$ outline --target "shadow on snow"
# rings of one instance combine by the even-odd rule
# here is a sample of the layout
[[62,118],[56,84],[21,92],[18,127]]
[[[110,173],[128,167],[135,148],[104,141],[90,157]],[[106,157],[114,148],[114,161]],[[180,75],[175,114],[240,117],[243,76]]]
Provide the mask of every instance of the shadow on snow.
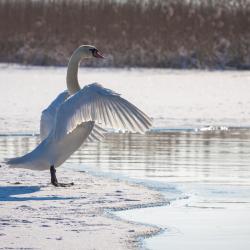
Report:
[[0,186],[0,202],[3,201],[32,201],[55,200],[63,200],[76,199],[72,197],[48,196],[44,197],[12,197],[18,195],[23,195],[35,193],[41,190],[39,186]]

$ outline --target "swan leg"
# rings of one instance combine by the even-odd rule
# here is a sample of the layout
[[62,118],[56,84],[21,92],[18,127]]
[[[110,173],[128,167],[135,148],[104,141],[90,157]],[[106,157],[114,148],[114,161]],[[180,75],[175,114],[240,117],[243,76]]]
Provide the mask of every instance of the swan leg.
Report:
[[50,169],[51,178],[51,182],[54,186],[59,187],[66,187],[74,185],[73,181],[72,183],[59,183],[56,176],[56,170],[54,166],[51,166]]

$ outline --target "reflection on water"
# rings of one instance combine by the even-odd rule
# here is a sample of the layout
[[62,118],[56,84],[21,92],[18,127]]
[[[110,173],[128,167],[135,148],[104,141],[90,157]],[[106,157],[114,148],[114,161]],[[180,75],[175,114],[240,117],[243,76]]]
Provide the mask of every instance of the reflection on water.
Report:
[[[249,166],[250,158],[250,129],[234,129],[227,131],[195,132],[189,131],[169,131],[165,132],[153,131],[145,135],[135,134],[107,134],[105,139],[101,142],[86,144],[79,150],[66,162],[67,166],[78,166],[83,169],[99,169],[102,171],[125,174],[130,177],[141,178],[171,182],[203,182],[241,184],[250,184],[250,170]],[[0,136],[0,159],[21,155],[33,149],[39,142],[39,136]]]

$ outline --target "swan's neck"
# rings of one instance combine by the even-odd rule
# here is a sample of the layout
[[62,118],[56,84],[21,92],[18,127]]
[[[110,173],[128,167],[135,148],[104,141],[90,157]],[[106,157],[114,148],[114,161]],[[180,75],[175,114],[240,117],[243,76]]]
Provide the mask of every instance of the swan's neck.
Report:
[[81,54],[79,50],[76,50],[71,57],[68,64],[67,75],[66,79],[67,85],[68,90],[70,95],[72,95],[79,91],[81,89],[78,80],[78,69],[81,59]]

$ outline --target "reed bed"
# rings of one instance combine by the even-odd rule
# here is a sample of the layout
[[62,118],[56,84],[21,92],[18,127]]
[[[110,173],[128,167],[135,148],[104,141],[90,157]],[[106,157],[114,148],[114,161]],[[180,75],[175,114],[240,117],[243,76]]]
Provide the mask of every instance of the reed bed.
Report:
[[107,60],[90,60],[85,63],[90,66],[135,67],[199,68],[231,68],[246,69],[250,68],[250,0],[244,0],[202,0],[198,0],[132,1],[98,0],[94,1],[82,0],[0,0],[0,62],[12,62],[37,65],[66,65],[69,57],[73,50],[80,44],[94,44],[107,56]]

